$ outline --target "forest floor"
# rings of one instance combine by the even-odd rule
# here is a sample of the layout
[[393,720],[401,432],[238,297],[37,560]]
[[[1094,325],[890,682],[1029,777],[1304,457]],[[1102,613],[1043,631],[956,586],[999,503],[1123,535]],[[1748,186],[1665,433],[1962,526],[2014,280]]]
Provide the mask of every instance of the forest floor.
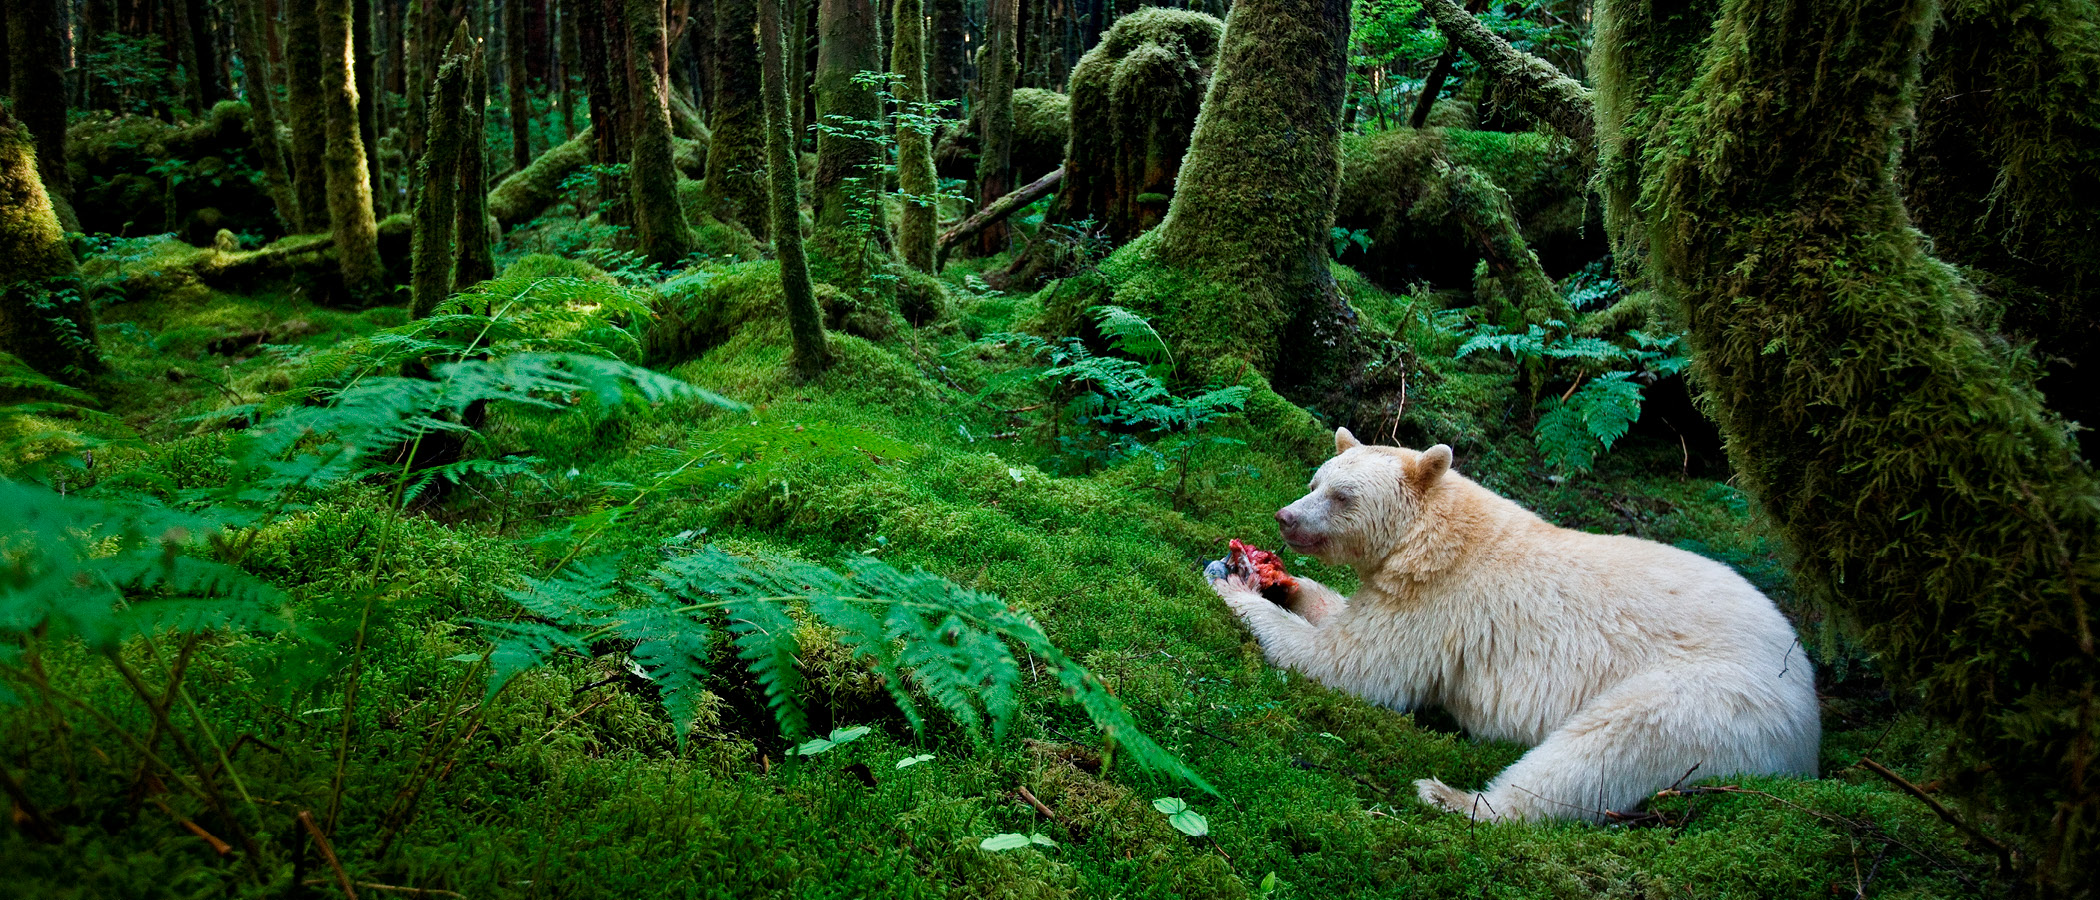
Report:
[[[1454,433],[1459,469],[1566,526],[1633,534],[1693,548],[1734,564],[1802,620],[1827,698],[1821,779],[1699,779],[1626,824],[1477,824],[1423,807],[1412,794],[1417,777],[1475,788],[1520,756],[1520,746],[1471,740],[1440,712],[1392,713],[1272,667],[1199,575],[1230,537],[1273,545],[1272,511],[1296,497],[1325,450],[1319,435],[1266,433],[1226,418],[1180,467],[1145,456],[1092,460],[1051,438],[1056,401],[1013,373],[1027,361],[982,339],[1027,317],[1035,301],[984,291],[965,265],[951,272],[952,313],[877,341],[834,332],[839,364],[810,384],[789,375],[784,322],[750,313],[668,374],[749,405],[737,412],[690,401],[566,412],[495,406],[469,456],[512,463],[426,493],[394,517],[387,486],[356,483],[314,495],[262,532],[242,566],[286,592],[287,632],[213,635],[188,663],[187,692],[230,754],[254,829],[277,846],[301,845],[297,812],[328,810],[339,770],[343,787],[332,847],[362,896],[625,897],[1948,897],[1986,893],[1993,865],[1925,807],[1857,764],[1867,755],[1918,781],[1946,740],[1881,690],[1870,668],[1795,603],[1749,504],[1690,440],[1639,428],[1584,476],[1550,477],[1523,436],[1511,364],[1483,359],[1424,383],[1415,416]],[[1031,672],[1010,730],[994,740],[936,718],[915,734],[879,684],[812,626],[804,658],[814,733],[866,725],[866,736],[817,755],[797,756],[736,659],[724,651],[711,671],[713,697],[682,746],[647,682],[617,652],[531,669],[482,707],[474,660],[489,646],[476,622],[523,615],[508,593],[578,554],[576,521],[633,499],[665,472],[698,459],[728,463],[720,482],[651,494],[582,549],[636,572],[703,544],[834,564],[863,553],[991,593],[1034,616],[1065,652],[1105,680],[1149,734],[1215,786],[1217,795],[1144,772],[1115,757],[1047,673]],[[229,294],[190,284],[102,310],[116,412],[142,440],[103,452],[69,489],[90,492],[129,473],[165,500],[229,477],[218,412],[300,383],[315,351],[403,324],[402,310],[331,311],[286,293]],[[0,708],[0,735],[35,796],[56,797],[57,846],[0,829],[0,866],[9,896],[66,898],[248,896],[335,895],[337,875],[318,857],[258,874],[223,859],[183,821],[223,833],[189,798],[99,760],[131,757],[102,726],[60,727],[33,703]],[[140,734],[151,720],[101,658],[54,644],[52,680]],[[1433,298],[1391,297],[1354,280],[1358,308],[1434,357],[1456,343]],[[714,266],[680,287],[727,309],[770,311],[778,275],[770,262]],[[340,762],[345,670],[365,623],[351,740]],[[1208,820],[1207,837],[1182,834],[1153,802],[1179,797]],[[1289,565],[1349,591],[1351,576],[1293,557]],[[994,852],[980,844],[1005,832],[1054,841]]]

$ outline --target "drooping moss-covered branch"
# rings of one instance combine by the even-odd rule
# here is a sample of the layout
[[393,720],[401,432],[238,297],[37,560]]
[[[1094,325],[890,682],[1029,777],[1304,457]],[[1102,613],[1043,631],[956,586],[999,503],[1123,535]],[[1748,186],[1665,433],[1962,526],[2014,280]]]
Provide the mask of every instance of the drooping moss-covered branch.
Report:
[[1466,51],[1523,111],[1587,148],[1595,145],[1595,115],[1590,91],[1545,61],[1516,49],[1484,26],[1472,15],[1451,0],[1423,0],[1424,8],[1447,38]]
[[2022,835],[2031,876],[2065,894],[2091,883],[2100,837],[2100,674],[2086,590],[2100,580],[2100,486],[2077,456],[2065,425],[2043,407],[2026,364],[1975,328],[1973,288],[1927,252],[1895,189],[1895,152],[1915,110],[1922,52],[1936,14],[1932,0],[1726,0],[1710,34],[1671,48],[1654,42],[1696,11],[1620,0],[1602,5],[1599,105],[1607,137],[1649,106],[1643,153],[1614,160],[1637,194],[1615,198],[1613,228],[1645,237],[1652,286],[1678,304],[1692,337],[1695,378],[1727,441],[1734,468],[1793,552],[1798,583],[1856,621],[1879,666],[1960,735],[1956,789],[1998,788],[1997,825]]
[[1541,265],[1523,235],[1507,192],[1478,170],[1463,165],[1443,167],[1440,175],[1450,210],[1482,258],[1474,282],[1475,296],[1492,322],[1517,329],[1526,324],[1545,324],[1550,320],[1573,322],[1574,310]]
[[799,169],[791,127],[782,17],[788,0],[759,0],[764,134],[766,151],[772,229],[794,349],[793,366],[806,376],[816,374],[829,365],[831,357],[824,333],[822,314],[816,302],[800,230]]
[[594,126],[588,126],[568,140],[542,153],[523,169],[503,179],[489,192],[488,209],[500,225],[511,227],[524,224],[561,199],[561,185],[570,174],[591,162],[596,148]]

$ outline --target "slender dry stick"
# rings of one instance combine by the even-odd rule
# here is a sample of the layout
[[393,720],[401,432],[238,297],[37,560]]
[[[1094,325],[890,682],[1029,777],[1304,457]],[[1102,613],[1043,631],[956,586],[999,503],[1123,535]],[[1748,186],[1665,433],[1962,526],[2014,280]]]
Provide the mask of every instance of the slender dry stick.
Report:
[[247,831],[233,814],[214,778],[192,746],[173,727],[168,718],[166,704],[156,705],[150,693],[134,671],[114,652],[107,655],[126,682],[145,703],[169,738],[195,772],[202,786],[205,800],[219,816],[223,818],[246,853],[248,863],[259,875],[261,863],[261,851]]
[[2006,870],[2010,870],[2012,859],[2012,851],[2007,845],[1985,834],[1977,827],[1960,818],[1954,812],[1926,793],[1921,788],[1874,760],[1863,756],[1859,761],[1861,765],[1925,804],[1942,819],[1979,843],[1988,847],[1995,853]]
[[316,824],[310,812],[302,809],[297,815],[297,820],[312,837],[324,858],[335,874],[339,885],[349,900],[356,900],[357,894],[326,836]]

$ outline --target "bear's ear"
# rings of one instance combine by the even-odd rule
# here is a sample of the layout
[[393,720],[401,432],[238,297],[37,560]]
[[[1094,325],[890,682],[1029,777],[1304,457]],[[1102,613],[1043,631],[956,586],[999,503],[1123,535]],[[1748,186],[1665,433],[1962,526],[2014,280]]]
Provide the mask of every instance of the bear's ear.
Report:
[[1337,455],[1358,447],[1362,445],[1346,427],[1337,427],[1335,434],[1335,451]]
[[1425,489],[1436,482],[1450,467],[1453,456],[1451,448],[1444,444],[1437,444],[1421,452],[1409,468],[1408,475],[1411,482],[1417,489]]

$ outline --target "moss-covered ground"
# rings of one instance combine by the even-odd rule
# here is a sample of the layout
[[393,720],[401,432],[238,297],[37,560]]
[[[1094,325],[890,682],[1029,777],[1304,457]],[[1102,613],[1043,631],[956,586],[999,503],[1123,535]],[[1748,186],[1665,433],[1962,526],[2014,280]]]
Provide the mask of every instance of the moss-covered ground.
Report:
[[[1316,428],[1224,421],[1192,459],[1188,482],[1146,457],[1086,467],[1056,458],[1043,398],[1024,385],[984,389],[1023,361],[977,339],[1038,315],[1041,301],[969,290],[968,266],[950,272],[950,314],[877,342],[833,332],[838,365],[814,383],[792,378],[776,287],[761,262],[725,265],[675,281],[664,303],[705,310],[716,325],[670,373],[751,405],[739,413],[683,402],[623,411],[494,412],[473,454],[532,458],[534,474],[472,480],[390,516],[391,494],[377,485],[335,489],[268,526],[243,565],[287,592],[288,634],[211,636],[187,663],[186,686],[253,802],[240,813],[275,847],[300,844],[294,814],[328,809],[354,634],[370,613],[333,845],[350,881],[464,897],[1946,897],[1981,892],[1991,869],[1925,807],[1855,765],[1866,754],[1920,781],[1944,737],[1908,714],[1814,622],[1803,634],[1827,659],[1823,779],[1726,779],[1653,803],[1654,816],[1621,825],[1479,824],[1430,811],[1412,798],[1416,777],[1477,787],[1523,751],[1467,738],[1442,714],[1383,710],[1271,667],[1198,575],[1229,536],[1272,542],[1271,511],[1296,496],[1327,445]],[[1149,733],[1219,788],[1217,796],[1147,775],[1115,757],[1048,677],[1031,679],[1011,733],[994,742],[939,720],[915,735],[872,679],[817,633],[806,643],[814,728],[872,725],[869,736],[818,756],[794,757],[749,679],[726,653],[715,667],[714,698],[681,748],[649,685],[610,655],[529,671],[460,729],[449,698],[480,693],[465,663],[486,647],[474,622],[522,615],[504,592],[556,566],[565,522],[628,499],[681,458],[728,445],[763,447],[716,485],[651,496],[590,548],[640,572],[670,549],[708,544],[833,562],[863,552],[994,593],[1038,618],[1061,648],[1106,680]],[[1432,297],[1390,297],[1358,279],[1344,284],[1368,321],[1397,331],[1423,362],[1401,437],[1453,442],[1461,469],[1563,524],[1677,542],[1733,563],[1791,608],[1784,574],[1749,505],[1689,440],[1638,430],[1586,475],[1561,477],[1538,465],[1512,366],[1483,358],[1459,366]],[[98,723],[28,703],[0,707],[0,758],[59,823],[56,846],[0,828],[0,893],[24,898],[334,896],[336,875],[317,857],[256,875],[180,825],[227,831],[184,793],[136,775],[134,754]],[[113,407],[143,442],[105,451],[68,489],[132,483],[156,497],[225,479],[225,433],[198,417],[296,383],[308,351],[401,323],[402,310],[329,311],[285,290],[235,295],[192,284],[103,310]],[[45,661],[57,683],[138,735],[150,718],[99,658],[56,644]],[[1186,837],[1152,805],[1179,796],[1209,820],[1209,837]],[[993,853],[979,842],[1001,832],[1044,834],[1056,844]],[[1349,575],[1294,558],[1292,566],[1348,590]],[[148,673],[165,662],[141,641],[126,656]],[[798,441],[801,429],[864,439]],[[371,886],[360,896],[420,896]]]

